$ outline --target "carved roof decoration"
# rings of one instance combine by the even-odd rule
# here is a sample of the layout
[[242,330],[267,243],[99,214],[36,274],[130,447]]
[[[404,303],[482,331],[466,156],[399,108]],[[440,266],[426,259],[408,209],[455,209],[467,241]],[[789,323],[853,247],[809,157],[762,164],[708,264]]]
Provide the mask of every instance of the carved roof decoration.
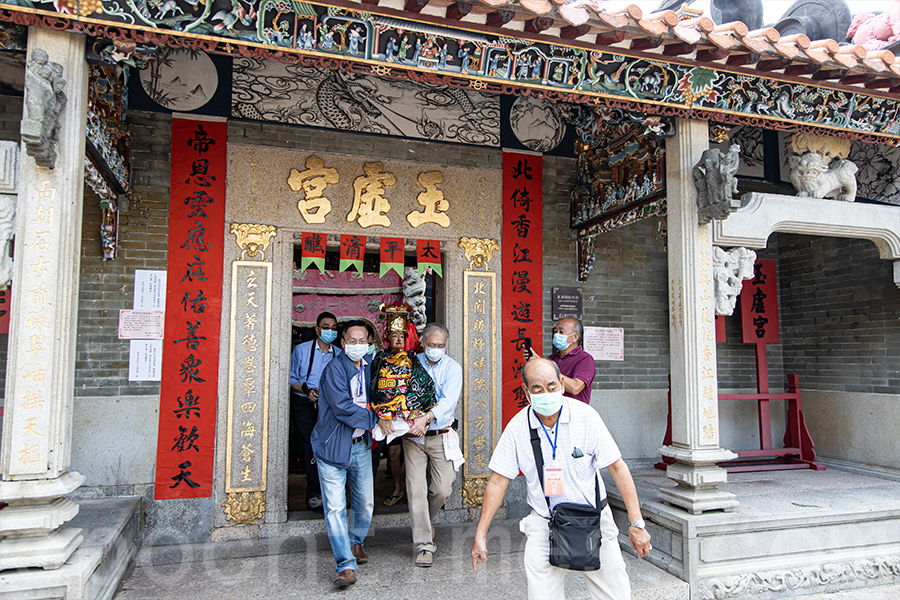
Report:
[[[751,31],[741,21],[718,25],[706,17],[681,18],[669,10],[646,15],[635,5],[608,13],[600,0],[317,0],[309,3],[296,0],[206,1],[201,4],[186,0],[124,0],[99,0],[91,5],[92,13],[71,9],[69,0],[0,0],[0,21],[78,31],[123,42],[183,46],[209,51],[398,77],[506,94],[536,94],[548,98],[619,108],[663,116],[682,116],[857,139],[896,145],[900,142],[900,63],[889,50],[867,51],[860,45],[841,45],[833,40],[810,41],[806,35],[781,35],[773,27]],[[373,49],[367,36],[403,36],[405,30],[426,36],[458,40],[457,49],[469,44],[473,66],[461,70],[463,55],[451,49],[447,63],[438,64],[437,46],[431,46],[430,63],[391,60],[382,46]],[[532,45],[537,53],[532,60],[558,69],[536,79],[523,69],[523,77],[512,66]],[[328,22],[336,40],[325,47],[318,39],[308,46],[300,43],[303,35],[313,38],[305,24]],[[365,39],[363,46],[348,41],[356,25],[356,40]]]
[[447,0],[345,0],[331,3],[348,8],[356,5],[362,10],[377,13],[381,9],[432,17],[439,21],[452,21],[463,27],[473,25],[479,30],[497,34],[504,30],[517,37],[595,45],[614,52],[667,62],[679,62],[732,71],[746,69],[757,74],[811,83],[820,82],[885,91],[892,94],[900,93],[900,61],[888,50],[867,51],[862,46],[843,44],[831,39],[811,41],[803,34],[782,36],[773,26],[750,31],[741,21],[717,25],[708,17],[680,19],[676,12],[668,10],[645,15],[637,5],[630,5],[616,12],[606,12],[602,0],[481,0],[477,2],[451,2]]

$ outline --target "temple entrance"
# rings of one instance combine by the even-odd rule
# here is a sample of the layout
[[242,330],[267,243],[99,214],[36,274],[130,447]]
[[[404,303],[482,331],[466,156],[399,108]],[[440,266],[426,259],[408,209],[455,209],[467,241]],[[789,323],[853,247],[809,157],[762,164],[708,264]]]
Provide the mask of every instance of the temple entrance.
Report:
[[[375,330],[374,343],[376,351],[384,348],[384,318],[380,310],[382,304],[396,306],[407,302],[414,309],[409,318],[418,326],[440,319],[437,308],[436,295],[442,292],[441,278],[427,271],[418,276],[414,240],[408,240],[404,254],[403,277],[395,269],[380,274],[379,238],[369,238],[360,273],[352,269],[340,270],[339,246],[336,239],[326,247],[323,272],[313,265],[303,270],[301,244],[294,246],[291,303],[291,340],[289,353],[299,344],[315,339],[316,318],[324,311],[335,315],[339,326],[336,345],[340,345],[344,323],[360,318]],[[322,509],[307,506],[307,470],[299,423],[289,418],[287,507],[290,519],[320,519],[323,514]],[[394,473],[388,459],[388,448],[382,443],[373,448],[375,514],[402,513],[407,511],[405,492],[399,500],[386,504],[389,499],[396,498],[396,489],[406,489],[402,473]],[[395,476],[401,477],[400,486],[395,486]]]

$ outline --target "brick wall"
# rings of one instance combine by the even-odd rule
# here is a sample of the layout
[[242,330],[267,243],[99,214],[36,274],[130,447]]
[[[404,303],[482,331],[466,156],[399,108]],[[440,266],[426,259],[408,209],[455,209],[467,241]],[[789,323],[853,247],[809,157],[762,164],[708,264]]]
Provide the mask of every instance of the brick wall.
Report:
[[133,308],[134,274],[135,269],[165,270],[166,265],[167,223],[169,192],[170,116],[158,113],[130,112],[129,116],[133,138],[131,159],[133,167],[132,192],[128,197],[128,206],[121,209],[119,227],[119,252],[116,260],[106,261],[102,259],[99,230],[101,215],[98,199],[88,187],[85,192],[79,300],[77,347],[75,371],[75,395],[83,396],[151,395],[159,393],[159,382],[128,382],[129,341],[117,338],[119,310]]
[[900,291],[893,282],[892,261],[879,259],[877,248],[870,241],[780,234],[776,238],[779,251],[778,276],[780,291],[781,328],[785,373],[799,373],[802,388],[818,390],[897,394],[900,390]]

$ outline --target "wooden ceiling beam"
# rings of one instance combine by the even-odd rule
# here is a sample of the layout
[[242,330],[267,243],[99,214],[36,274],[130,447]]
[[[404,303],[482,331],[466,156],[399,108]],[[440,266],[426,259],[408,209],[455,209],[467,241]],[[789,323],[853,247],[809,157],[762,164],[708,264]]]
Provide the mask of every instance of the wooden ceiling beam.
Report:
[[524,29],[525,32],[537,34],[548,29],[553,26],[554,22],[553,18],[543,17],[536,17],[525,22]]
[[448,7],[446,14],[446,18],[457,21],[460,20],[471,12],[472,8],[472,4],[456,2]]
[[726,58],[730,55],[730,50],[721,48],[717,48],[713,49],[704,49],[698,50],[696,57],[697,62],[714,62]]
[[498,10],[487,15],[485,23],[488,27],[501,27],[511,21],[514,17],[515,12],[507,10]]
[[736,53],[732,52],[725,63],[730,66],[740,66],[754,64],[760,60],[761,56],[760,54],[752,53]]
[[560,37],[564,39],[575,39],[590,32],[591,26],[587,24],[584,24],[579,26],[565,26],[560,29]]
[[645,37],[641,38],[637,38],[633,39],[630,46],[630,50],[636,51],[640,51],[654,49],[661,45],[661,40],[658,38],[648,38]]
[[693,54],[696,49],[696,45],[680,42],[667,44],[663,48],[663,55],[668,56],[684,56]]
[[418,13],[428,4],[428,0],[406,0],[405,5],[405,11],[412,13]]
[[595,41],[595,45],[601,46],[612,45],[623,41],[626,37],[626,33],[622,30],[611,31],[597,34]]

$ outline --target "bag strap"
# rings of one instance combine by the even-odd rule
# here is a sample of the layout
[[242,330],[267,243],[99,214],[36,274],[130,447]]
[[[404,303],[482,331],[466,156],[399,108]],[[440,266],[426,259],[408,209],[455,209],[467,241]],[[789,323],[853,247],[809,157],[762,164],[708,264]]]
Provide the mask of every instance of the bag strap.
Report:
[[317,339],[313,339],[311,346],[311,349],[309,359],[308,367],[306,375],[306,382],[308,388],[308,383],[315,354],[315,351],[317,343]]
[[[546,495],[544,485],[543,468],[544,464],[540,438],[537,428],[532,428],[530,419],[533,409],[529,407],[529,414],[528,425],[531,435],[531,442],[538,476],[547,506],[549,511],[550,507],[549,499]],[[599,474],[595,475],[595,503],[598,513],[602,511],[608,504],[608,500],[606,497],[601,501],[600,495]]]

